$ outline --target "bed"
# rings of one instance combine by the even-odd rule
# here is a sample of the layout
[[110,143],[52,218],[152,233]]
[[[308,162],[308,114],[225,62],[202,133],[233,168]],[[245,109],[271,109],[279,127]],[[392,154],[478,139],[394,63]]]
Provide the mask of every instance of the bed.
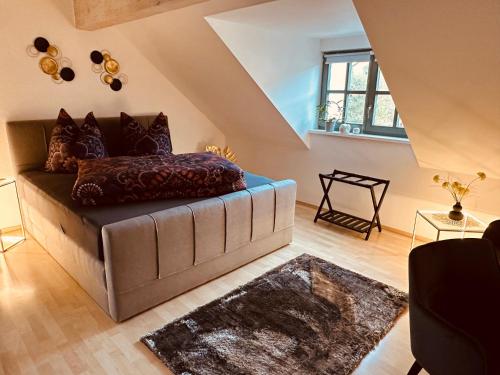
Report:
[[[24,222],[27,230],[115,321],[122,321],[290,243],[292,239],[296,186],[293,180],[273,181],[268,178],[244,172],[248,189],[216,197],[189,199],[172,199],[93,207],[84,207],[71,200],[71,192],[76,176],[72,174],[51,174],[41,171],[47,156],[47,143],[55,120],[8,122],[7,127],[10,148],[17,178]],[[117,152],[120,127],[119,117],[98,120],[105,134],[111,156]],[[152,122],[153,116],[137,117],[144,123]]]

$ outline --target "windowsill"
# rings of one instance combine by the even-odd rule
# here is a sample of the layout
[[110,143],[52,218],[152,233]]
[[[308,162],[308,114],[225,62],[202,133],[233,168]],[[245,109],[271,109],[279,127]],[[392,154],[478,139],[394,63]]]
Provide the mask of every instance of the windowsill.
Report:
[[401,138],[395,137],[374,135],[368,134],[354,134],[350,133],[344,134],[337,131],[333,132],[328,132],[324,130],[314,129],[309,131],[310,134],[338,137],[354,139],[377,141],[392,143],[396,143],[409,144],[409,140],[406,138]]

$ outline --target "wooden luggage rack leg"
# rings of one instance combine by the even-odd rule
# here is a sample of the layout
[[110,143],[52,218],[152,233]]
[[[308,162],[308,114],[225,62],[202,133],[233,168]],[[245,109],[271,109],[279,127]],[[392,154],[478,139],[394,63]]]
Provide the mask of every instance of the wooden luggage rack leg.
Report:
[[327,203],[329,211],[333,211],[333,208],[330,200],[329,195],[330,190],[333,183],[333,179],[328,182],[328,186],[325,185],[323,178],[322,179],[320,174],[320,183],[321,183],[324,194],[314,220],[315,224],[317,222],[318,218],[319,218],[325,202]]
[[[352,173],[334,170],[333,174],[319,174],[320,181],[324,194],[314,219],[314,223],[319,219],[350,229],[362,233],[366,233],[365,240],[369,239],[372,229],[376,226],[381,233],[382,229],[379,212],[389,186],[390,181]],[[334,181],[340,182],[369,189],[371,196],[374,212],[371,221],[349,214],[340,211],[334,210],[330,198],[330,192]],[[377,201],[376,195],[374,187],[379,185],[384,186],[381,196]],[[325,202],[327,205],[327,210],[322,213]]]

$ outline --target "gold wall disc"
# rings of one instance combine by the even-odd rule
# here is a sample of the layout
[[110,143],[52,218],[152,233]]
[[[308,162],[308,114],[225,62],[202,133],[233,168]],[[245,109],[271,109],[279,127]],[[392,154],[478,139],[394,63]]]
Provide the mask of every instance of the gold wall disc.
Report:
[[59,51],[57,47],[52,45],[50,45],[47,49],[47,54],[52,57],[57,57],[59,55]]
[[52,76],[58,73],[58,64],[55,59],[54,59],[50,57],[46,56],[42,58],[41,58],[39,62],[39,65],[42,71],[47,74]]
[[111,84],[113,82],[113,78],[110,74],[106,74],[103,79],[106,84]]
[[108,59],[110,60],[105,61],[104,66],[106,71],[111,74],[117,74],[119,71],[119,64],[116,60],[112,59]]

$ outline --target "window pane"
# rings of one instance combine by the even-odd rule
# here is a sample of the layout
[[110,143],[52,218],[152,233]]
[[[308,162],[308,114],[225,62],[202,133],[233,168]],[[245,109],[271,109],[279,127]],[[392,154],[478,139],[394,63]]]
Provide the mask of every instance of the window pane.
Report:
[[376,90],[379,91],[389,91],[389,89],[386,82],[382,72],[379,67],[378,71],[377,86]]
[[393,101],[391,96],[387,94],[375,95],[375,102],[373,118],[373,126],[381,126],[392,127],[394,118],[395,110],[395,105]]
[[330,77],[328,90],[345,90],[346,79],[347,67],[347,63],[334,63],[329,65],[330,73],[329,71]]
[[350,72],[348,90],[355,90],[366,91],[368,75],[369,66],[369,62],[352,62]]
[[329,102],[328,111],[328,115],[327,119],[331,119],[333,118],[337,119],[341,119],[343,114],[343,106],[344,94],[337,93],[333,94],[332,93],[328,95],[328,104]]
[[349,94],[347,97],[346,111],[346,115],[345,122],[350,123],[359,124],[363,124],[366,95],[364,94]]
[[399,113],[397,119],[396,127],[400,128],[404,128],[404,125],[399,115]]

